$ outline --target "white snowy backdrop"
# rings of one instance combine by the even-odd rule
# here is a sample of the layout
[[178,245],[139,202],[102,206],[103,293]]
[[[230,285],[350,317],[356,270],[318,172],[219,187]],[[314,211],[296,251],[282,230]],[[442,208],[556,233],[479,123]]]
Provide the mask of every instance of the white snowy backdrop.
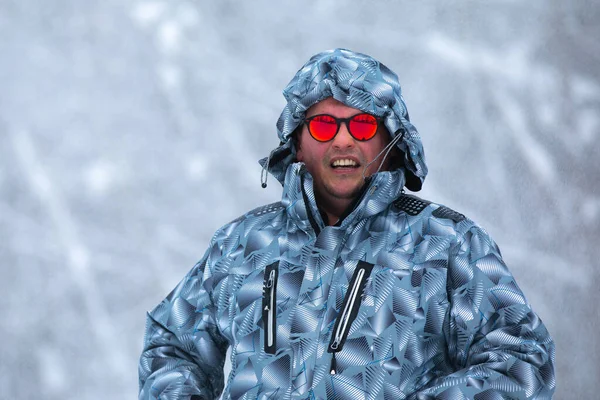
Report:
[[276,146],[275,122],[284,104],[281,90],[310,55],[328,48],[345,47],[373,55],[399,74],[411,116],[424,141],[430,173],[420,196],[448,205],[477,221],[495,237],[513,274],[554,337],[557,345],[557,399],[594,399],[600,392],[599,310],[600,168],[600,5],[587,0],[478,1],[346,1],[290,2],[285,7],[269,1],[235,1],[0,0],[0,399],[129,399],[137,396],[137,362],[141,347],[146,311],[156,306],[202,255],[215,229],[253,207],[280,199],[280,185],[271,177],[268,189],[260,189],[258,160]]

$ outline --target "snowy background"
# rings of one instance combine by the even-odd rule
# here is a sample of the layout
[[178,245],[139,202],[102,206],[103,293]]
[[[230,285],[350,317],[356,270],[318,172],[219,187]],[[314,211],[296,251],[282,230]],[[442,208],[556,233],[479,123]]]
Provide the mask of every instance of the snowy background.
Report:
[[399,75],[412,120],[422,134],[430,172],[420,196],[450,206],[482,224],[498,242],[506,261],[533,306],[545,322],[557,344],[557,399],[593,399],[600,393],[599,311],[600,235],[600,7],[598,2],[553,0],[427,1],[348,1],[290,2],[285,8],[267,1],[0,0],[0,335],[0,399],[129,399],[137,397],[137,362],[141,350],[146,311],[157,305],[202,255],[215,229],[255,206],[278,200],[282,189],[272,176],[267,190],[260,189],[258,160],[276,146],[275,122],[285,102],[280,92],[308,57],[327,48],[345,47],[375,56]]

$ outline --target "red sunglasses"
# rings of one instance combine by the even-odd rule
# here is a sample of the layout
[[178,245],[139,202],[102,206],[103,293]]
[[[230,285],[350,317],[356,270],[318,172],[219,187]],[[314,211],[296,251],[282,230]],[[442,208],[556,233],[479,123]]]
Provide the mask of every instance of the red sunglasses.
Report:
[[367,113],[361,113],[348,118],[338,118],[328,114],[321,114],[309,117],[304,120],[309,132],[314,139],[321,142],[326,142],[331,140],[336,136],[339,131],[340,126],[342,122],[346,124],[348,131],[353,138],[359,141],[366,141],[374,137],[377,131],[380,118]]

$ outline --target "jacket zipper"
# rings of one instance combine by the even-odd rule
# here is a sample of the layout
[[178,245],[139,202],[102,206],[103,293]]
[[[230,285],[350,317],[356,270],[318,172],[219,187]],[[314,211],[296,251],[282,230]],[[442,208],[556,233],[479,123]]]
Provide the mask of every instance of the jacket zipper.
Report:
[[307,214],[308,219],[315,234],[318,237],[321,231],[320,227],[315,219],[311,209],[310,202],[304,190],[304,185],[305,175],[301,173],[301,190]]
[[333,334],[327,352],[332,353],[332,357],[330,371],[330,375],[335,375],[337,371],[336,353],[341,351],[346,340],[353,321],[358,314],[363,293],[366,282],[372,271],[373,265],[363,261],[359,261],[352,278],[342,305],[342,311],[336,320],[334,327]]
[[277,309],[276,296],[278,273],[278,261],[266,267],[265,272],[263,295],[263,310],[264,332],[264,344],[265,352],[271,354],[275,354],[276,346],[276,313]]

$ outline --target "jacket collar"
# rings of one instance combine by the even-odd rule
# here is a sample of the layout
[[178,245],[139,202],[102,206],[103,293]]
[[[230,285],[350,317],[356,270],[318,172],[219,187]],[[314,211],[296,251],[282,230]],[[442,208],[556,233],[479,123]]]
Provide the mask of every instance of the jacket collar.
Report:
[[[297,162],[290,165],[287,169],[283,188],[282,203],[286,208],[288,214],[302,230],[312,229],[318,234],[326,225],[317,206],[313,188],[313,177],[306,169],[304,163]],[[370,217],[383,211],[396,199],[401,195],[404,185],[404,174],[401,170],[379,172],[369,179],[360,199],[354,204],[354,208],[335,226],[346,229],[362,219]]]

